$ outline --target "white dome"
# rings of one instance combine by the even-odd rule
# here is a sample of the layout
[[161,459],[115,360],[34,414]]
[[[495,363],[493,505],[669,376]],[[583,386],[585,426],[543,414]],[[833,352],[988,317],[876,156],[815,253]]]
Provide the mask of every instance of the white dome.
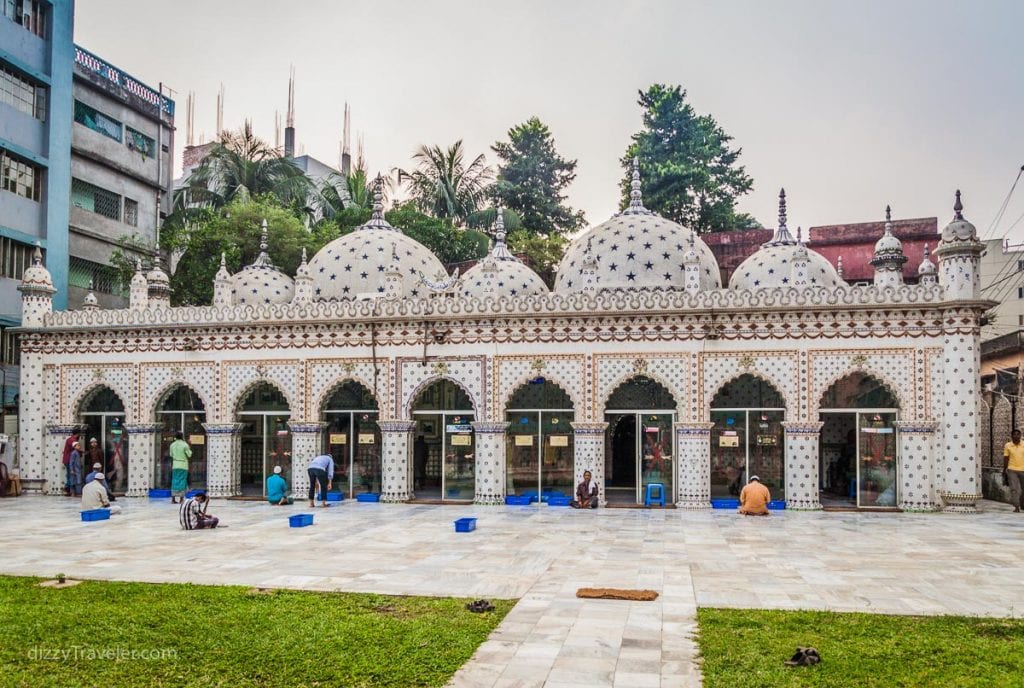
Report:
[[525,296],[541,294],[548,292],[548,288],[539,276],[510,252],[505,243],[505,232],[502,211],[499,207],[495,228],[495,244],[487,256],[467,271],[461,281],[461,293],[468,297],[489,298]]
[[963,207],[961,201],[961,193],[957,189],[954,207],[955,217],[942,231],[942,242],[965,241],[978,241],[977,231],[974,225],[965,219],[962,214]]
[[21,285],[27,287],[53,290],[53,286],[51,274],[48,270],[42,263],[42,257],[40,248],[36,246],[33,253],[32,264],[24,270]]
[[597,262],[597,289],[650,290],[684,289],[684,258],[692,238],[699,261],[701,291],[721,288],[719,267],[713,254],[704,242],[690,230],[642,207],[639,194],[639,175],[634,162],[634,176],[630,207],[621,213],[587,231],[573,242],[560,263],[555,284],[555,292],[573,292],[583,290],[584,254],[589,243]]
[[880,256],[890,254],[897,254],[902,255],[902,242],[892,233],[891,210],[887,205],[886,210],[885,230],[882,237],[875,244],[874,252],[876,256]]
[[292,279],[269,264],[257,263],[243,268],[231,277],[231,290],[234,305],[254,305],[276,303],[287,303],[291,301],[294,291],[294,283]]
[[375,192],[374,214],[369,221],[352,232],[327,244],[309,262],[308,269],[314,283],[314,295],[317,300],[350,300],[364,294],[376,295],[385,293],[385,273],[393,262],[402,273],[402,292],[399,297],[419,297],[428,294],[428,287],[424,285],[420,275],[431,282],[443,282],[449,278],[443,265],[429,249],[390,225],[383,217],[382,197],[378,188]]
[[937,270],[936,265],[930,260],[929,247],[926,243],[924,247],[924,256],[918,268],[918,276],[933,275],[937,275]]

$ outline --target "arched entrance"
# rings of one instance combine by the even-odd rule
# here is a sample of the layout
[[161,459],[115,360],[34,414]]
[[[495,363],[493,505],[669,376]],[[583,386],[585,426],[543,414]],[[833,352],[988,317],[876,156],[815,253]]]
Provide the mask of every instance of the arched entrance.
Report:
[[370,390],[357,382],[350,380],[338,385],[325,402],[321,414],[322,420],[328,424],[324,432],[324,452],[332,456],[335,464],[334,489],[338,491],[347,491],[350,497],[363,493],[381,493],[381,437],[378,425],[378,405]]
[[435,382],[422,391],[413,405],[412,416],[416,423],[412,468],[412,482],[416,498],[448,500],[473,500],[475,488],[475,455],[472,422],[475,417],[471,398],[458,386],[446,378]]
[[157,440],[158,445],[154,470],[154,487],[171,488],[171,463],[169,448],[175,437],[175,432],[181,432],[193,451],[189,461],[188,484],[190,489],[205,488],[207,484],[207,461],[205,429],[203,427],[206,418],[204,403],[188,385],[177,385],[167,392],[162,402],[157,405],[156,422],[162,426]]
[[710,477],[712,498],[723,497],[736,497],[750,476],[757,475],[762,483],[769,488],[773,499],[785,500],[784,443],[782,422],[785,418],[785,404],[781,395],[772,385],[753,375],[743,374],[722,387],[711,402],[710,420],[714,423],[711,433],[711,455]]
[[613,391],[606,404],[605,419],[608,423],[605,459],[605,495],[609,504],[639,504],[643,502],[645,486],[650,483],[661,483],[668,495],[675,494],[673,462],[673,424],[675,420],[677,404],[668,389],[658,382],[646,376],[639,376],[626,381]]
[[574,418],[574,405],[569,395],[557,385],[542,378],[537,378],[518,388],[506,406],[506,419],[509,423],[506,438],[507,494],[521,496],[528,493],[542,498],[553,493],[571,496],[574,490],[573,481],[574,458],[572,422]]
[[290,411],[287,399],[282,392],[270,383],[262,382],[255,386],[242,400],[237,410],[237,421],[243,424],[241,435],[241,492],[247,496],[266,496],[266,477],[273,473],[274,466],[279,465],[288,484],[292,485],[292,465],[290,432],[287,424],[290,417]]
[[105,386],[100,386],[92,390],[81,402],[78,414],[80,426],[83,426],[82,441],[84,454],[83,459],[83,475],[91,472],[93,463],[100,463],[111,490],[117,494],[123,494],[127,483],[129,459],[128,435],[124,427],[125,416],[124,403],[113,390]]
[[820,472],[822,487],[821,499],[823,507],[855,505],[862,508],[895,507],[898,503],[898,467],[895,422],[898,418],[899,406],[897,398],[882,382],[868,374],[858,371],[841,378],[827,389],[820,402],[820,419],[823,423],[820,442]]

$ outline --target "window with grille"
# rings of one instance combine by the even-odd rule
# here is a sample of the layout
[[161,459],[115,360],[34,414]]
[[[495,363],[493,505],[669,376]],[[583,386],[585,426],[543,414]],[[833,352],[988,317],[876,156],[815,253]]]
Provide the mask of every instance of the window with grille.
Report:
[[5,65],[0,64],[0,102],[8,104],[16,109],[41,121],[45,121],[45,88],[32,80]]
[[1024,287],[1020,287],[1017,290],[1019,300],[1020,299],[1024,299]]
[[124,291],[120,284],[117,271],[111,267],[76,257],[70,257],[69,262],[68,284],[72,287],[76,287],[90,291],[109,294],[122,295]]
[[155,140],[132,128],[125,126],[125,143],[128,148],[141,153],[143,157],[155,158],[156,144]]
[[76,100],[74,104],[74,121],[84,126],[107,136],[119,142],[122,140],[122,126],[121,122],[101,113],[91,106]]
[[47,7],[43,0],[0,0],[3,15],[20,25],[40,38],[46,38],[47,26]]
[[134,227],[138,227],[138,202],[132,199],[124,198],[124,222],[129,225]]
[[34,201],[39,201],[41,196],[42,176],[42,168],[21,159],[13,156],[4,149],[0,149],[0,189],[19,195]]
[[93,212],[115,220],[121,220],[121,196],[73,177],[71,187],[71,202],[72,206]]
[[25,271],[31,265],[35,247],[31,245],[5,237],[0,237],[0,277],[21,280]]
[[9,365],[18,365],[20,362],[20,347],[18,334],[12,332],[7,328],[3,328],[0,334],[0,364]]

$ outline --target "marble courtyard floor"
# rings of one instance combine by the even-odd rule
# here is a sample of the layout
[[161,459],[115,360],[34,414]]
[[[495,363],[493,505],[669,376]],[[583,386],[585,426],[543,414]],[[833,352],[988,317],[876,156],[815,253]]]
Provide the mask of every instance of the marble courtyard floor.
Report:
[[[700,686],[694,639],[696,607],[833,610],[901,614],[952,614],[1024,617],[1024,596],[1019,593],[1024,574],[1024,515],[1011,513],[1007,505],[985,502],[982,515],[779,512],[769,518],[743,518],[726,511],[600,509],[595,512],[545,507],[464,507],[354,503],[317,510],[314,527],[290,530],[286,515],[308,511],[303,505],[275,508],[256,502],[214,500],[209,510],[230,527],[213,531],[180,531],[175,506],[164,500],[120,499],[126,513],[104,522],[80,523],[77,499],[30,496],[0,500],[0,574],[49,576],[61,571],[73,577],[146,582],[183,582],[409,595],[518,598],[517,605],[450,683],[454,686]],[[579,587],[652,588],[661,594],[656,602],[581,600],[574,596]],[[475,533],[455,533],[451,521],[467,515],[479,518]]]

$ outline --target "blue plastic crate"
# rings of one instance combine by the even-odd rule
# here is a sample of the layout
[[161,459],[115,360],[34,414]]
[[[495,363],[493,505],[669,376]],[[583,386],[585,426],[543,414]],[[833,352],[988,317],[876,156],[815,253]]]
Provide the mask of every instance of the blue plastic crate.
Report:
[[530,496],[526,495],[508,495],[505,499],[506,505],[513,505],[522,506],[529,505],[532,501]]
[[455,528],[455,532],[470,532],[476,529],[476,518],[466,517],[468,518],[462,518],[454,521]]
[[289,523],[290,527],[295,528],[304,527],[312,525],[314,517],[313,514],[298,514],[289,516]]
[[783,510],[786,508],[786,504],[785,500],[771,500],[767,505],[768,510]]
[[539,501],[538,493],[535,491],[524,491],[521,496],[528,497],[530,502],[531,503]]
[[326,495],[326,502],[340,502],[344,500],[344,494],[339,492],[328,492]]
[[107,520],[110,518],[110,513],[109,509],[103,508],[98,509],[88,510],[81,511],[81,521],[85,522]]
[[356,496],[356,500],[359,502],[380,502],[380,495],[376,493],[361,493]]
[[548,498],[547,503],[549,507],[566,507],[570,506],[572,501],[570,497],[560,496],[552,496]]
[[712,509],[739,509],[739,499],[723,498],[716,498],[711,500]]
[[149,490],[149,498],[155,499],[164,498],[169,498],[173,495],[170,489],[158,489],[154,488]]

